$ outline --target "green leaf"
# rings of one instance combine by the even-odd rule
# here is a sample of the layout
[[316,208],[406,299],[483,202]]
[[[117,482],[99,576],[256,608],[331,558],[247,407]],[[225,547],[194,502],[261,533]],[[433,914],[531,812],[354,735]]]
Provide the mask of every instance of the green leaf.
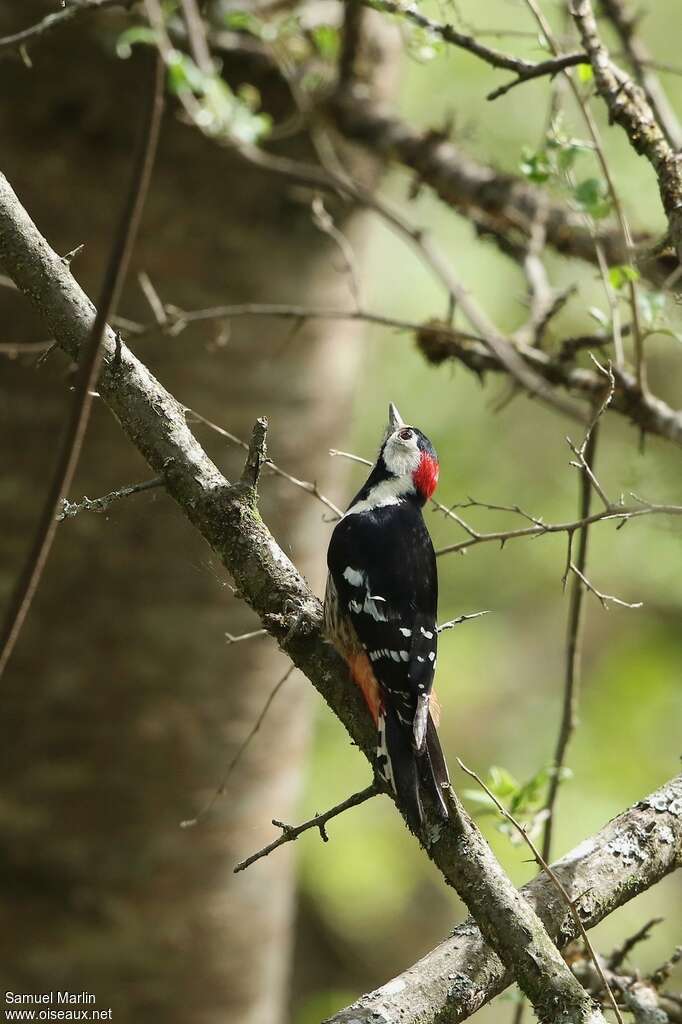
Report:
[[624,264],[612,266],[609,270],[609,280],[613,288],[617,290],[623,289],[628,282],[635,282],[639,280],[640,276],[639,272],[631,265]]
[[512,795],[518,791],[519,784],[515,778],[505,769],[499,766],[491,766],[489,771],[490,781],[489,789],[499,798],[507,797]]
[[574,198],[580,207],[596,220],[603,219],[611,212],[611,202],[605,180],[593,177],[584,180],[577,185],[574,191]]
[[340,50],[340,38],[338,29],[330,25],[319,25],[314,28],[311,33],[314,44],[321,57],[325,60],[332,61],[336,59]]
[[233,31],[240,31],[247,32],[256,37],[260,38],[263,30],[263,23],[249,11],[245,10],[232,10],[225,13],[223,21],[225,27]]
[[148,45],[157,45],[158,39],[157,33],[148,26],[140,25],[131,27],[119,35],[116,44],[116,53],[119,58],[123,59],[127,59],[131,56],[133,46],[137,44]]
[[538,183],[542,183],[548,180],[552,172],[552,168],[546,150],[540,150],[535,152],[526,147],[524,147],[520,164],[520,170],[529,180]]

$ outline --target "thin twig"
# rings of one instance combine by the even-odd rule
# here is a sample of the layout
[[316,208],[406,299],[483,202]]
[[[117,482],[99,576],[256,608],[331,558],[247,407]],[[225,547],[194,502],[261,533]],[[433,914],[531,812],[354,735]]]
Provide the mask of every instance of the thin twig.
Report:
[[[563,74],[580,109],[594,146],[595,153],[605,180],[623,239],[629,262],[634,264],[635,252],[631,230],[607,160],[597,123],[588,104],[569,71],[564,69]],[[635,281],[629,276],[626,286],[630,303],[634,342],[637,384],[640,390],[644,390],[646,384],[642,333],[640,326],[639,309]],[[536,0],[525,0],[528,6],[545,36],[554,54],[557,55],[559,47],[549,22],[541,10]],[[618,338],[618,309],[609,280],[606,263],[601,246],[596,244],[597,257],[609,304],[615,314],[614,325],[614,332]]]
[[180,822],[180,827],[184,829],[195,827],[210,813],[218,799],[225,793],[227,784],[234,770],[256,734],[259,730],[276,696],[295,669],[293,663],[274,686],[254,724],[240,745],[229,764],[222,780],[205,806],[194,818],[184,820]]
[[637,33],[637,29],[642,12],[629,9],[625,0],[602,0],[601,5],[603,13],[613,26],[623,46],[638,82],[643,89],[659,124],[671,146],[676,150],[682,149],[682,132],[679,121],[657,77],[650,72],[651,63],[647,49]]
[[59,506],[71,487],[84,439],[101,363],[101,344],[108,317],[116,307],[129,262],[148,188],[155,156],[163,108],[164,63],[157,58],[154,68],[151,95],[135,157],[130,186],[114,240],[91,333],[79,355],[79,367],[74,389],[75,393],[62,447],[34,541],[10,604],[0,636],[0,678],[3,673],[19,636],[41,578],[57,528]]
[[303,832],[317,827],[324,842],[328,841],[326,826],[327,822],[349,809],[359,805],[378,795],[381,791],[375,783],[352,795],[342,802],[323,813],[317,815],[297,826],[293,826],[274,819],[271,823],[282,830],[282,834],[275,840],[266,846],[237,864],[233,870],[237,873],[244,870],[256,861],[265,857],[284,844],[296,840]]
[[663,917],[654,917],[644,924],[639,930],[629,937],[619,946],[614,949],[608,958],[607,963],[608,968],[614,971],[619,968],[636,945],[648,939],[650,931],[657,925],[663,922]]
[[[584,590],[575,574],[572,580],[569,600],[562,713],[546,800],[543,808],[546,813],[542,839],[542,855],[545,861],[550,861],[555,808],[569,744],[576,728],[580,677],[580,656]],[[586,522],[590,515],[592,488],[589,472],[594,470],[599,429],[599,424],[595,423],[589,434],[583,453],[585,464],[580,480],[579,515],[584,524],[579,530],[578,551],[576,557],[579,570],[584,573],[586,569],[589,527]]]
[[264,629],[258,629],[239,635],[234,635],[228,632],[224,634],[228,644],[233,644],[255,638],[259,638],[267,635],[267,631]]
[[438,634],[451,629],[466,621],[472,620],[481,617],[490,613],[489,610],[485,610],[474,613],[464,614],[436,626],[436,631]]
[[72,4],[62,10],[48,14],[39,22],[18,32],[0,39],[0,52],[6,50],[18,50],[27,44],[55,29],[64,25],[84,13],[91,13],[115,6],[128,8],[134,0],[81,0],[81,2]]
[[[342,518],[343,512],[331,500],[321,493],[316,483],[298,479],[282,469],[270,459],[266,459],[264,465],[274,474],[286,480],[295,486],[316,498],[332,512],[336,518]],[[186,407],[185,413],[227,439],[233,444],[248,452],[249,445],[241,439],[190,408]]]
[[315,196],[312,202],[313,221],[316,227],[330,238],[335,243],[341,254],[348,275],[350,290],[356,309],[360,310],[362,306],[362,291],[356,258],[350,241],[335,224],[333,219],[325,207],[321,196]]
[[[682,505],[656,504],[631,493],[631,497],[638,502],[637,506],[613,504],[606,509],[577,520],[559,523],[547,523],[525,511],[519,506],[492,504],[482,502],[469,498],[467,502],[448,507],[432,498],[430,502],[432,507],[457,523],[468,535],[468,539],[436,549],[436,556],[441,556],[452,553],[464,553],[471,547],[483,543],[496,542],[503,546],[509,540],[538,537],[551,534],[564,533],[571,535],[586,526],[603,521],[618,520],[620,525],[629,520],[647,515],[682,515]],[[489,510],[513,512],[530,521],[532,526],[502,531],[479,532],[456,513],[454,508],[480,507]],[[368,467],[374,465],[370,460],[341,450],[330,449],[329,454],[334,457],[342,457]]]
[[633,609],[638,609],[643,606],[643,602],[627,602],[617,597],[600,592],[589,580],[571,560],[569,563],[569,570],[575,574],[589,591],[598,599],[605,610],[608,610],[609,604],[612,603],[624,608]]
[[367,5],[393,15],[405,18],[422,29],[440,38],[445,42],[470,52],[495,68],[514,72],[518,77],[511,83],[507,83],[490,95],[487,99],[492,99],[523,81],[545,76],[553,76],[563,69],[580,64],[590,63],[586,53],[574,53],[556,56],[552,59],[534,63],[509,55],[480,43],[476,37],[459,32],[451,25],[437,22],[424,15],[415,4],[404,2],[398,3],[393,0],[363,0]]
[[588,951],[591,959],[599,976],[619,1024],[623,1024],[623,1020],[617,1003],[605,975],[601,962],[592,945],[577,908],[559,877],[546,861],[525,828],[502,804],[476,772],[464,765],[461,760],[457,758],[460,768],[470,777],[476,781],[492,801],[498,810],[518,832],[530,849],[537,864],[545,872],[568,907]]
[[56,517],[59,522],[69,518],[74,517],[83,511],[93,511],[101,513],[107,511],[111,504],[135,494],[164,486],[164,480],[160,477],[122,487],[96,499],[89,499],[86,495],[81,501],[73,503],[64,498],[61,502],[61,508]]

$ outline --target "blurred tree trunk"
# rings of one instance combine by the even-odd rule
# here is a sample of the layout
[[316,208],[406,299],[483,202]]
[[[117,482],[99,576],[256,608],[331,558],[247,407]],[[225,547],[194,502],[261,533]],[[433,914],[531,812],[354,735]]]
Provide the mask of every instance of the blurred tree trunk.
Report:
[[[212,814],[194,830],[178,828],[206,802],[287,664],[267,638],[227,647],[223,632],[241,633],[254,625],[208,551],[162,492],[149,492],[112,507],[105,516],[87,512],[63,523],[38,596],[4,685],[0,746],[3,752],[0,802],[3,848],[0,978],[4,990],[35,992],[87,989],[120,1021],[277,1023],[285,1003],[293,901],[292,859],[287,848],[240,876],[232,876],[234,862],[271,837],[270,818],[294,819],[312,706],[301,678],[290,677]],[[234,300],[343,305],[350,297],[334,245],[311,224],[310,196],[247,168],[185,126],[169,110],[138,246],[120,312],[135,319],[152,319],[135,277],[144,268],[164,300],[190,309]],[[54,33],[32,49],[32,70],[13,59],[0,63],[3,170],[52,246],[65,253],[85,243],[72,268],[92,298],[96,296],[129,168],[150,64],[148,53],[124,62],[112,58],[109,17],[101,16]],[[341,324],[306,324],[292,337],[289,324],[249,319],[222,329],[205,323],[174,338],[157,334],[130,343],[179,400],[244,437],[259,414],[270,415],[272,456],[296,475],[325,481],[327,447],[341,436],[358,356],[357,330]],[[66,363],[55,354],[37,369],[30,359],[3,360],[0,584],[4,605],[36,524],[70,395]],[[322,506],[291,486],[266,475],[262,483],[264,515],[320,590],[327,532]],[[94,413],[73,497],[98,495],[150,475],[104,408]],[[42,341],[45,332],[16,294],[0,291],[4,340]],[[28,24],[54,6],[32,0],[0,15],[2,34]],[[238,473],[242,456],[197,426],[219,466]],[[274,82],[256,81],[261,90],[277,92]],[[343,225],[358,243],[357,225]]]

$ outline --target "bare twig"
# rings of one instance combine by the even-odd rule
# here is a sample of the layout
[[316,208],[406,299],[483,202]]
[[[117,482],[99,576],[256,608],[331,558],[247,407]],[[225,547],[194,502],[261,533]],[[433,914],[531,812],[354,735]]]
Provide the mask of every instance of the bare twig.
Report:
[[276,849],[285,844],[295,840],[307,830],[317,828],[323,841],[327,842],[329,838],[326,831],[326,823],[350,808],[360,805],[382,792],[375,782],[323,813],[317,814],[310,819],[297,826],[293,826],[274,819],[271,823],[282,830],[281,835],[274,841],[237,864],[234,868],[235,873],[242,871],[258,860],[267,856]]
[[54,341],[42,341],[40,342],[4,342],[0,343],[0,355],[4,355],[11,359],[24,355],[34,355],[47,352],[54,346]]
[[452,25],[436,22],[424,15],[415,4],[404,2],[397,3],[392,0],[363,0],[367,5],[393,15],[405,18],[422,29],[440,38],[447,43],[463,49],[477,56],[494,68],[511,71],[517,76],[511,83],[507,83],[489,95],[487,99],[494,99],[521,82],[545,76],[553,76],[563,69],[581,64],[590,63],[586,53],[574,53],[562,55],[539,63],[529,62],[484,45],[475,36],[459,32]]
[[572,0],[571,12],[592,65],[596,89],[606,104],[611,117],[623,127],[635,151],[646,158],[656,173],[663,206],[667,215],[672,239],[678,254],[682,259],[682,172],[677,155],[665,137],[642,89],[614,64],[600,38],[592,7],[591,0]]
[[639,930],[629,937],[619,946],[614,949],[608,958],[607,965],[611,970],[616,970],[620,967],[631,952],[638,944],[648,939],[651,930],[657,925],[663,922],[664,919],[660,917],[654,917],[643,925]]
[[[506,505],[486,503],[470,498],[465,502],[448,507],[432,498],[430,502],[433,508],[456,522],[468,535],[468,539],[438,548],[435,555],[440,556],[452,553],[461,553],[478,544],[496,542],[503,546],[509,540],[538,537],[550,534],[565,533],[572,535],[586,526],[602,521],[617,520],[621,526],[627,520],[649,515],[682,515],[682,506],[649,502],[634,494],[630,496],[638,503],[635,507],[612,503],[608,508],[577,520],[560,523],[546,523],[543,519],[524,511],[519,505]],[[486,532],[478,531],[457,514],[453,509],[477,507],[495,511],[508,511],[530,521],[531,526],[516,529]],[[329,455],[345,458],[368,467],[373,465],[371,461],[351,453],[330,448]]]
[[612,603],[624,608],[637,609],[643,607],[643,602],[630,603],[612,595],[605,594],[596,589],[593,585],[572,561],[569,564],[569,569],[577,576],[587,589],[590,592],[599,600],[605,610],[608,610],[609,604]]
[[71,4],[63,9],[47,15],[40,22],[18,32],[0,39],[0,52],[16,50],[24,47],[31,42],[59,27],[65,25],[75,18],[85,13],[91,13],[116,6],[128,8],[134,0],[81,0],[81,2]]
[[0,676],[2,676],[19,636],[41,578],[57,528],[59,506],[70,489],[82,447],[101,363],[101,346],[104,330],[109,314],[116,306],[132,250],[147,192],[156,150],[163,107],[163,63],[159,59],[155,63],[152,91],[134,162],[131,181],[107,266],[95,320],[87,343],[81,351],[72,407],[56,469],[44,506],[38,529],[4,621],[0,638]]
[[[622,236],[628,263],[634,262],[635,256],[634,246],[629,224],[608,163],[598,126],[589,106],[569,71],[565,70],[563,74],[580,109],[591,138],[597,158],[607,186]],[[646,384],[642,333],[640,327],[636,285],[633,278],[629,277],[626,284],[630,305],[634,341],[637,385],[641,392]],[[597,241],[595,250],[604,286],[614,319],[614,330],[618,367],[622,367],[618,304],[609,280],[606,261],[602,248]],[[548,20],[540,8],[537,0],[526,0],[527,5],[544,34],[554,54],[558,54],[558,44]]]
[[503,817],[507,819],[520,835],[531,851],[535,860],[540,868],[546,873],[568,908],[589,953],[619,1024],[623,1024],[623,1020],[617,1003],[605,975],[599,958],[592,945],[575,902],[570,896],[558,875],[543,857],[525,828],[502,804],[476,772],[464,765],[460,758],[456,758],[460,767],[469,777],[475,780],[486,793]]
[[679,121],[657,77],[649,70],[651,66],[649,54],[637,31],[641,15],[639,11],[635,12],[628,7],[626,0],[601,0],[602,11],[613,26],[626,53],[638,82],[642,87],[649,103],[670,145],[676,150],[682,149],[682,132]]
[[[316,483],[298,479],[282,469],[271,460],[266,458],[263,464],[274,474],[284,479],[317,499],[334,514],[335,518],[341,518],[343,513],[333,502],[320,492]],[[248,444],[236,436],[195,411],[185,407],[185,413],[227,439],[232,443],[248,452]]]
[[466,614],[461,615],[451,620],[444,622],[436,627],[436,632],[440,634],[455,627],[464,622],[478,618],[490,613],[487,609],[479,612]]
[[64,498],[61,502],[61,508],[56,517],[59,522],[67,518],[74,517],[83,511],[93,511],[101,513],[107,511],[111,504],[135,494],[164,486],[164,481],[160,476],[149,480],[117,489],[101,497],[94,499],[90,499],[86,496],[78,502],[73,503]]
[[164,305],[146,272],[140,271],[138,275],[138,279],[140,286],[154,316],[156,324],[161,327],[167,324],[168,318]]
[[196,0],[180,0],[182,12],[193,60],[203,73],[209,75],[215,71],[209,48],[202,16],[197,6]]
[[[335,224],[333,219],[325,207],[321,195],[313,198],[312,206],[313,222],[320,231],[330,237],[340,251],[348,275],[351,294],[357,311],[363,307],[360,277],[358,271],[356,258],[350,241]],[[351,0],[352,4],[356,0]]]
[[[218,799],[225,793],[227,784],[234,770],[260,728],[277,694],[291,675],[295,668],[293,663],[275,685],[264,704],[262,709],[254,724],[238,748],[230,762],[223,778],[208,802],[200,812],[193,818],[180,821],[180,827],[184,829],[195,827],[210,813]],[[244,637],[231,639],[244,639]]]
[[233,644],[255,638],[259,638],[267,635],[267,631],[264,629],[259,629],[238,635],[234,635],[228,632],[225,632],[225,636],[228,644]]
[[[577,724],[578,692],[580,677],[580,651],[584,590],[575,574],[572,580],[569,601],[562,714],[544,810],[546,814],[542,840],[542,855],[545,861],[550,860],[555,808],[568,748]],[[584,524],[579,531],[577,564],[581,572],[585,573],[587,557],[589,526],[586,522],[590,515],[592,488],[589,473],[594,471],[599,425],[595,423],[582,447],[585,465],[580,480],[579,515]]]

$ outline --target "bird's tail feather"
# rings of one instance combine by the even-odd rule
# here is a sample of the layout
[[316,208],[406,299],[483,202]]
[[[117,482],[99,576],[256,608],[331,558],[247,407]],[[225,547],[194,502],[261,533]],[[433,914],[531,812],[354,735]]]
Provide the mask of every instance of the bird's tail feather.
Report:
[[420,781],[416,757],[412,742],[412,730],[399,719],[395,709],[388,707],[381,710],[378,721],[378,764],[380,772],[396,793],[401,806],[405,811],[410,828],[415,832],[419,831],[423,822],[423,810],[420,795]]
[[402,807],[405,811],[410,826],[413,831],[419,831],[423,824],[422,792],[428,792],[436,804],[441,816],[446,820],[449,816],[442,787],[443,783],[449,784],[449,775],[434,723],[429,713],[426,729],[426,740],[422,754],[415,753],[412,730],[400,720],[395,710],[386,707],[379,715],[378,763],[380,772],[394,790]]
[[429,713],[427,724],[426,735],[425,754],[422,760],[424,781],[434,797],[442,817],[447,820],[449,815],[445,798],[444,786],[450,786],[449,773],[433,718]]

